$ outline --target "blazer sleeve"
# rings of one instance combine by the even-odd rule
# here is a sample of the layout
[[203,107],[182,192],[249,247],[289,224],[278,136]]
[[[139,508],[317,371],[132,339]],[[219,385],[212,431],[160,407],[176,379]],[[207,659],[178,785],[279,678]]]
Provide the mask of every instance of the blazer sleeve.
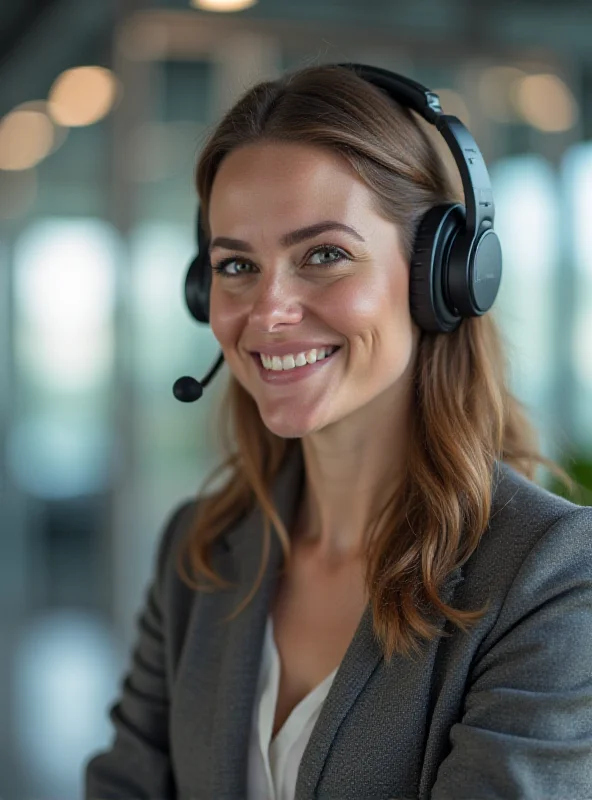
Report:
[[475,663],[466,696],[462,720],[450,729],[450,754],[441,762],[430,800],[560,800],[590,800],[592,796],[592,509],[579,507],[565,515],[542,536],[527,556],[514,580],[492,633],[493,641]]
[[172,539],[177,531],[188,503],[183,503],[173,511],[164,527],[156,554],[156,567],[148,585],[143,605],[138,615],[136,641],[132,652],[130,668],[123,679],[121,694],[109,711],[109,717],[114,727],[114,739],[109,751],[98,753],[88,761],[84,770],[85,800],[174,800],[176,791],[169,755],[168,730],[169,697],[165,666],[165,652],[163,632],[163,573]]

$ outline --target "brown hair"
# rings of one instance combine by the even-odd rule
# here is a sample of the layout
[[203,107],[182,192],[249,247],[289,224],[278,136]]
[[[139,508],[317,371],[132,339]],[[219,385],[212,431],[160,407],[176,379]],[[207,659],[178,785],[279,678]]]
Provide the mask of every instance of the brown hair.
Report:
[[[407,473],[373,521],[368,539],[366,579],[373,616],[373,626],[388,661],[394,653],[408,654],[419,651],[418,639],[431,639],[439,633],[427,614],[433,609],[466,632],[487,610],[460,611],[442,602],[437,593],[446,577],[471,556],[487,526],[491,512],[494,463],[503,460],[532,480],[539,462],[569,481],[561,469],[539,453],[535,433],[521,406],[508,389],[501,336],[490,314],[465,320],[452,334],[421,334],[414,378],[416,404]],[[224,157],[237,147],[261,141],[288,141],[324,147],[342,155],[373,192],[379,212],[399,226],[407,259],[411,257],[418,221],[432,205],[458,200],[445,164],[418,117],[349,70],[333,66],[314,66],[253,87],[227,112],[206,143],[197,164],[196,183],[207,233],[208,203],[216,173]],[[229,468],[230,474],[221,489],[200,498],[194,524],[176,560],[180,577],[193,589],[212,590],[195,582],[185,569],[184,558],[187,554],[193,576],[204,575],[220,588],[228,583],[211,569],[211,546],[218,536],[256,503],[262,508],[265,522],[263,555],[257,582],[232,617],[241,612],[258,588],[268,559],[270,524],[274,525],[289,566],[291,538],[272,503],[270,489],[281,466],[300,441],[282,439],[267,429],[251,396],[232,375],[220,409],[219,436],[227,458],[207,477],[204,487]]]

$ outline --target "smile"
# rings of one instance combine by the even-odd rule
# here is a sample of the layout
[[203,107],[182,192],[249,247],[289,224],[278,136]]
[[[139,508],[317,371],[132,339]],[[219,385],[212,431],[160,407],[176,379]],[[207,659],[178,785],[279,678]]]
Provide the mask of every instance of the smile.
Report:
[[260,358],[263,365],[266,369],[277,371],[304,367],[308,364],[312,364],[325,358],[332,354],[339,346],[325,346],[327,347],[316,348],[309,351],[299,353],[295,355],[289,354],[282,357],[278,356],[269,356],[264,353],[260,353]]
[[324,358],[312,362],[308,362],[302,366],[296,366],[279,369],[269,369],[263,366],[260,354],[254,352],[252,355],[257,367],[260,376],[266,383],[273,384],[278,384],[291,383],[313,375],[321,370],[328,364],[334,361],[341,348],[332,348]]

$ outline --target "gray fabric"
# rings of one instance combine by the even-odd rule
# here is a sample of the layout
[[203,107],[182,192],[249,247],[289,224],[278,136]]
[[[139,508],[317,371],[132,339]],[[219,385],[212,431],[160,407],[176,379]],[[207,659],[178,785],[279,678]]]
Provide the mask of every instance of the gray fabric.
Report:
[[[335,678],[301,761],[295,800],[379,800],[411,798],[438,800],[493,800],[501,797],[534,800],[583,800],[592,798],[592,509],[577,506],[548,493],[500,463],[494,481],[494,502],[489,526],[472,558],[449,577],[441,595],[457,608],[475,609],[490,601],[488,613],[467,635],[449,624],[440,626],[449,636],[433,640],[415,660],[396,657],[388,668],[373,636],[368,606]],[[177,577],[174,566],[176,548],[196,508],[190,500],[176,508],[164,528],[143,607],[139,612],[137,641],[120,696],[110,710],[115,735],[112,747],[84,764],[86,800],[127,799],[244,800],[250,725],[267,615],[282,556],[275,534],[262,586],[245,610],[229,624],[222,621],[249,592],[256,578],[261,554],[262,513],[256,508],[228,530],[215,546],[214,568],[238,587],[194,594]],[[303,480],[302,456],[297,450],[284,467],[274,487],[274,499],[288,529],[294,519]]]

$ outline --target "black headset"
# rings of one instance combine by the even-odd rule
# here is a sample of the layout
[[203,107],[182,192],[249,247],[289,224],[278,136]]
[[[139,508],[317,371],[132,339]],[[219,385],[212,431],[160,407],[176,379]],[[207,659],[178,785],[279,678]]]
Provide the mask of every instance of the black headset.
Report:
[[[502,275],[502,254],[499,239],[493,228],[494,208],[490,178],[480,150],[469,131],[457,117],[443,113],[438,95],[413,80],[381,68],[359,64],[348,63],[335,65],[353,70],[360,77],[381,89],[394,100],[418,113],[441,133],[452,153],[460,173],[466,204],[446,203],[431,207],[421,219],[417,230],[410,268],[410,308],[412,317],[421,329],[434,333],[446,333],[455,330],[464,318],[482,315],[492,307],[498,293]],[[197,219],[198,253],[190,264],[185,281],[185,299],[191,315],[200,323],[209,323],[209,303],[211,283],[211,268],[208,249],[209,243],[203,227],[200,208]],[[172,393],[182,402],[196,401],[223,363],[225,357],[221,354],[201,382],[186,375],[175,382]]]

